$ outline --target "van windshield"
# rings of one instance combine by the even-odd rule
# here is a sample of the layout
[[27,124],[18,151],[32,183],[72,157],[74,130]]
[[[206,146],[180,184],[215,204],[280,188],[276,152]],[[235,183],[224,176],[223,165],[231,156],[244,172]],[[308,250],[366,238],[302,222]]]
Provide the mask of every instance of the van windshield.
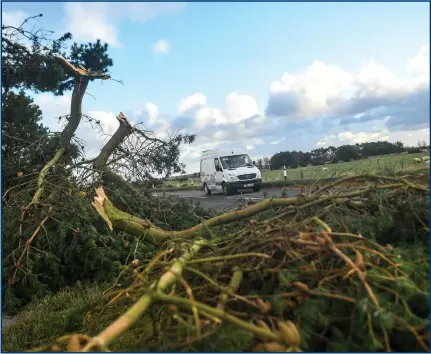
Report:
[[253,165],[252,161],[251,160],[247,154],[243,154],[241,155],[235,155],[220,157],[221,162],[224,169],[235,169],[241,167],[248,166],[252,167]]

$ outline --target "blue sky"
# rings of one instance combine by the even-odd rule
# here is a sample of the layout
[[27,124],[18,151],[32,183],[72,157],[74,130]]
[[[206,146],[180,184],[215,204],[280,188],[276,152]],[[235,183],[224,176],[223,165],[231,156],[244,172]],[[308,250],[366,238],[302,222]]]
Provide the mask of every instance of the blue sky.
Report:
[[[166,125],[171,129],[181,128],[198,135],[197,143],[183,149],[181,158],[193,172],[196,168],[201,149],[226,146],[240,146],[248,149],[252,159],[284,150],[309,150],[327,144],[333,145],[383,139],[414,144],[418,140],[429,139],[429,4],[425,3],[124,3],[18,3],[3,3],[2,16],[4,22],[17,22],[26,15],[45,14],[38,24],[57,33],[71,31],[76,41],[87,42],[99,38],[110,44],[109,54],[115,61],[111,73],[114,78],[123,80],[124,86],[109,82],[91,84],[89,91],[94,98],[86,96],[83,109],[104,121],[111,133],[116,127],[115,115],[122,110],[132,122],[143,122],[163,137]],[[55,129],[54,117],[68,112],[68,97],[54,97],[45,94],[35,98],[44,113],[46,124]],[[83,137],[94,154],[102,141],[82,128]]]

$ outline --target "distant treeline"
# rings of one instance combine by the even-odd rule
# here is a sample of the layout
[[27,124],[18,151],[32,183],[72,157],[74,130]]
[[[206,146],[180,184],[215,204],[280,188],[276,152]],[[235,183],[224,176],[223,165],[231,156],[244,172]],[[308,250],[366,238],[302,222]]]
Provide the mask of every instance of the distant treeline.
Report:
[[265,157],[256,161],[257,165],[260,169],[268,169],[277,170],[286,166],[286,168],[291,168],[304,167],[310,165],[314,166],[340,162],[347,162],[377,156],[404,153],[419,153],[429,148],[425,142],[420,142],[417,147],[405,147],[403,143],[398,141],[394,143],[382,141],[350,145],[344,145],[337,147],[331,146],[324,148],[315,149],[310,152],[294,151],[285,151],[274,154],[271,158]]
[[[331,146],[324,148],[315,149],[310,152],[295,151],[287,151],[279,152],[270,157],[266,157],[259,159],[255,162],[259,169],[277,170],[281,169],[285,166],[292,169],[300,167],[305,167],[310,165],[315,166],[333,163],[352,161],[377,156],[405,153],[419,153],[430,148],[425,142],[418,142],[417,147],[407,147],[401,142],[392,143],[385,141],[378,141],[352,145],[344,145],[337,147]],[[196,179],[200,176],[199,172],[191,174],[185,174],[168,178],[167,180],[182,182],[192,179]],[[162,180],[158,179],[144,182],[135,182],[134,186],[158,187],[162,186]]]

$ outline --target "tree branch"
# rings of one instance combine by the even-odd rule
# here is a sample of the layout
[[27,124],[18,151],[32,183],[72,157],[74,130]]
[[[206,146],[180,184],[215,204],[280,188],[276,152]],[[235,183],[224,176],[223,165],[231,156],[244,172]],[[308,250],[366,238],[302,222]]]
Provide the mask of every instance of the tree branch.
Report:
[[[129,214],[118,209],[110,202],[101,186],[96,189],[93,205],[108,224],[110,228],[127,232],[134,235],[145,238],[145,240],[157,246],[160,245],[169,238],[192,238],[201,230],[204,224],[198,224],[188,229],[180,231],[166,231],[155,226],[149,221]],[[236,210],[222,215],[217,216],[205,221],[205,226],[211,227],[218,226],[253,216],[263,211],[273,207],[284,207],[289,206],[299,210],[322,204],[333,203],[340,205],[346,204],[350,198],[362,196],[378,189],[387,189],[408,188],[417,189],[400,180],[400,183],[396,183],[365,188],[355,191],[341,193],[336,195],[326,196],[318,196],[314,195],[301,199],[295,197],[291,198],[274,198],[264,200],[256,204],[240,210]]]
[[61,55],[54,55],[54,58],[59,62],[62,67],[72,75],[75,77],[78,77],[90,79],[99,79],[106,80],[111,78],[110,75],[107,75],[97,71],[93,72],[84,68],[85,67],[81,66],[78,68],[76,67]]

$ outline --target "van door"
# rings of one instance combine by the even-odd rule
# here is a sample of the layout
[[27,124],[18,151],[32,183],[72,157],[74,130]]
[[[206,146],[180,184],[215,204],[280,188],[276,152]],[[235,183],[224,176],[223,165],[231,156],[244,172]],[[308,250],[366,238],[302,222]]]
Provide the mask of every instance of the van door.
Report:
[[222,191],[223,170],[223,169],[219,159],[217,158],[214,159],[215,175],[215,189],[219,191]]
[[214,164],[212,159],[207,159],[202,161],[202,176],[203,174],[202,182],[207,184],[210,190],[214,190],[215,186],[215,169]]

